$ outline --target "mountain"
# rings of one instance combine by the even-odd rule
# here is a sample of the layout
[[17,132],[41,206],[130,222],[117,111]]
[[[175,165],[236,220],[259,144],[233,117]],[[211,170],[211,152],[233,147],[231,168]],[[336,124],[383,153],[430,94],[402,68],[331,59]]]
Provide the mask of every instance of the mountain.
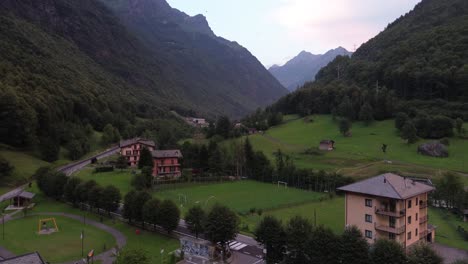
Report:
[[360,47],[351,58],[339,56],[317,73],[315,82],[307,84],[295,93],[282,98],[273,107],[284,113],[292,112],[311,113],[317,112],[328,113],[338,109],[339,102],[350,100],[353,104],[355,117],[362,107],[368,101],[378,119],[390,117],[400,110],[414,115],[418,113],[434,115],[442,114],[450,117],[468,119],[468,52],[468,0],[423,0],[411,11],[392,22],[383,31]]
[[200,15],[191,17],[180,11],[169,6],[165,0],[100,0],[112,9],[126,27],[159,58],[166,62],[165,66],[173,70],[177,75],[177,80],[190,100],[206,107],[215,114],[221,114],[227,112],[234,116],[241,116],[248,111],[273,102],[287,92],[248,50],[238,44],[216,36],[210,28],[204,16]]
[[121,0],[117,1],[79,0],[21,0],[5,0],[0,2],[0,126],[0,142],[19,147],[28,147],[51,143],[69,144],[70,138],[79,137],[91,127],[100,132],[107,123],[117,127],[123,137],[137,136],[146,131],[159,131],[173,127],[164,122],[150,124],[144,120],[174,119],[169,110],[175,110],[182,114],[199,115],[209,117],[220,115],[239,117],[284,95],[288,92],[261,64],[249,51],[234,42],[228,41],[214,35],[203,16],[190,17],[171,7],[164,0]]
[[319,70],[333,60],[339,55],[346,56],[350,56],[353,54],[342,47],[338,47],[327,52],[321,55],[317,55],[304,51],[300,53],[295,57],[282,66],[275,65],[269,68],[269,70],[280,82],[284,86],[289,90],[292,91],[306,83],[315,80],[315,76]]

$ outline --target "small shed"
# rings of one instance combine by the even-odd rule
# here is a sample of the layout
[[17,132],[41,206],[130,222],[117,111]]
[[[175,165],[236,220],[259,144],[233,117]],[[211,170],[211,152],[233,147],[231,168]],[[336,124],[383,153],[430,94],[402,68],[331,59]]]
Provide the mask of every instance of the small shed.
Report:
[[10,204],[7,208],[7,210],[11,210],[22,209],[22,208],[30,206],[33,198],[34,198],[35,194],[33,193],[22,190],[19,191],[4,198],[10,200]]
[[319,149],[325,151],[330,151],[334,150],[335,146],[335,141],[331,140],[323,140],[320,142]]

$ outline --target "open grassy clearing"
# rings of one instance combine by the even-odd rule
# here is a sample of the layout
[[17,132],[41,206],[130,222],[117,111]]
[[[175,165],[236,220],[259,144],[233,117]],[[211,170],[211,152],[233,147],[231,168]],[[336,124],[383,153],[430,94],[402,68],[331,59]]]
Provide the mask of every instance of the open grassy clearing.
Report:
[[131,182],[132,177],[131,170],[127,169],[128,170],[115,170],[111,172],[93,173],[95,168],[89,166],[74,174],[73,177],[78,177],[85,181],[90,180],[95,180],[99,184],[104,187],[108,185],[113,185],[119,189],[123,195],[130,191],[132,189]]
[[64,217],[54,216],[60,231],[47,235],[38,235],[38,224],[40,219],[50,218],[47,216],[25,216],[27,217],[5,223],[5,240],[1,240],[0,244],[16,254],[23,254],[35,251],[39,251],[43,257],[52,263],[57,263],[81,259],[81,243],[80,234],[83,229],[85,233],[84,248],[86,253],[94,248],[96,255],[107,250],[115,245],[115,240],[112,235],[95,227],[83,224],[75,220]]
[[[227,206],[241,214],[247,213],[251,208],[262,209],[264,210],[296,205],[318,200],[325,195],[313,192],[309,192],[293,188],[286,188],[282,186],[278,187],[277,185],[250,181],[241,181],[238,182],[203,185],[160,191],[153,194],[160,199],[170,199],[179,204],[183,205],[182,210],[184,211],[196,204],[207,207],[215,203],[219,203]],[[188,199],[185,204],[185,197]]]
[[[11,165],[15,167],[13,174],[10,179],[7,179],[7,182],[13,184],[17,181],[24,181],[32,176],[39,167],[51,165],[49,163],[41,160],[35,156],[31,153],[17,151],[11,150],[0,149],[0,155],[9,161]],[[2,185],[5,186],[4,182]]]
[[436,226],[436,242],[449,246],[466,250],[468,247],[468,241],[464,240],[462,236],[457,231],[457,226],[462,226],[466,230],[468,230],[468,222],[464,222],[459,218],[445,209],[431,208],[429,210],[429,223]]
[[[320,116],[313,116],[313,122],[306,122],[302,119],[294,120],[270,129],[263,135],[258,134],[249,137],[255,149],[263,151],[267,156],[273,160],[273,153],[279,149],[290,155],[298,167],[331,170],[339,170],[343,174],[360,177],[368,177],[384,171],[394,171],[418,176],[428,176],[436,174],[441,174],[447,170],[468,172],[468,165],[465,161],[468,160],[468,152],[464,151],[468,148],[468,140],[454,137],[450,139],[450,158],[434,158],[417,154],[416,150],[418,144],[408,145],[399,138],[395,129],[393,120],[379,121],[367,126],[358,122],[353,124],[352,137],[344,137],[339,133],[337,123],[333,121],[331,116]],[[308,149],[317,149],[319,142],[323,139],[332,139],[336,141],[336,150],[329,152],[324,152],[313,155],[303,153]],[[388,151],[386,155],[382,154],[381,147],[384,143],[388,145]],[[391,160],[393,164],[384,164],[383,160]],[[425,142],[421,140],[417,143]]]

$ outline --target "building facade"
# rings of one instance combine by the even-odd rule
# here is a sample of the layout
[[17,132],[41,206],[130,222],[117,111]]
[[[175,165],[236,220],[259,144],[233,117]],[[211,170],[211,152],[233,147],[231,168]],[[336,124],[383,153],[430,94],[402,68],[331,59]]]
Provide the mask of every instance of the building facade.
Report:
[[388,173],[339,188],[337,190],[345,192],[345,220],[346,226],[357,226],[370,244],[381,238],[395,240],[399,242],[402,246],[406,248],[420,241],[433,242],[435,235],[435,230],[432,226],[428,224],[428,194],[435,189],[432,185],[409,179],[392,173]]
[[181,176],[181,159],[183,158],[182,154],[180,150],[157,150],[152,152],[153,160],[154,164],[153,169],[153,177],[170,178],[176,178]]
[[121,141],[119,145],[120,149],[120,154],[126,158],[128,162],[129,166],[133,167],[137,166],[138,163],[140,158],[141,151],[143,148],[147,148],[150,152],[154,151],[156,148],[154,141],[142,139],[140,138],[135,138],[129,140]]

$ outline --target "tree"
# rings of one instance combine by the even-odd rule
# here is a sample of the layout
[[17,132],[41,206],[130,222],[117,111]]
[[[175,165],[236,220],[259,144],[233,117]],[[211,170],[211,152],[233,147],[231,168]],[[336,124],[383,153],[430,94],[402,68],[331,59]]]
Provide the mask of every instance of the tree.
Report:
[[401,131],[401,137],[409,143],[407,144],[411,144],[416,142],[417,140],[417,131],[413,123],[414,122],[409,121],[407,122],[406,122]]
[[347,96],[345,96],[340,104],[337,109],[337,115],[345,119],[354,120],[355,120],[356,117],[355,110],[351,101],[349,97]]
[[141,150],[140,157],[138,164],[138,168],[141,169],[145,167],[149,167],[152,168],[153,166],[153,160],[151,152],[146,148],[144,148]]
[[0,156],[0,178],[4,179],[12,175],[14,168],[9,162],[10,161],[6,160],[3,156]]
[[60,147],[59,140],[55,138],[53,138],[49,136],[44,136],[39,139],[39,143],[38,147],[41,154],[41,158],[46,161],[51,162],[58,160],[60,151]]
[[339,129],[341,133],[345,136],[347,136],[351,128],[352,124],[350,120],[345,118],[341,119],[340,118],[339,125]]
[[425,244],[418,244],[414,246],[413,246],[410,251],[407,257],[408,257],[408,264],[442,264],[443,262],[441,257],[439,256],[433,251],[429,245]]
[[372,263],[376,264],[380,263],[397,264],[405,264],[407,261],[405,252],[403,247],[397,242],[393,240],[379,239],[374,244],[372,250],[371,248],[370,256]]
[[405,113],[404,112],[400,112],[396,114],[395,119],[395,128],[398,130],[402,130],[403,126],[405,125],[408,120],[410,120],[409,116]]
[[199,234],[204,232],[204,225],[206,218],[206,214],[204,210],[198,205],[195,206],[189,209],[185,217],[185,221],[187,224],[188,229],[193,233],[195,234],[196,238],[198,238]]
[[286,243],[285,238],[286,234],[282,225],[281,221],[272,216],[265,216],[257,226],[254,232],[256,240],[266,248],[266,263],[280,263],[283,259],[283,255],[285,251],[285,245]]
[[171,200],[165,200],[161,203],[160,207],[159,212],[160,217],[159,222],[161,226],[162,227],[169,233],[176,229],[179,223],[180,219],[180,212],[176,204]]
[[99,208],[100,206],[101,197],[103,190],[102,186],[96,185],[89,190],[88,197],[88,202],[92,209],[93,208]]
[[69,201],[70,202],[74,205],[76,205],[79,199],[76,197],[76,193],[75,190],[78,185],[82,183],[82,181],[80,178],[76,177],[70,177],[64,187],[64,194],[65,200]]
[[119,254],[116,259],[115,264],[149,264],[151,263],[151,259],[146,251],[139,249],[128,249],[119,253]]
[[151,188],[153,179],[152,172],[152,167],[145,167],[141,170],[143,171],[139,174],[136,174],[134,175],[131,183],[136,189],[141,190]]
[[133,199],[133,204],[131,209],[133,218],[135,220],[141,222],[143,221],[143,207],[146,202],[152,198],[150,194],[144,191],[139,191],[140,192],[137,192],[134,201]]
[[339,246],[339,238],[329,229],[322,226],[318,226],[313,229],[308,242],[307,245],[308,250],[307,251],[310,258],[310,263],[333,264],[338,263],[337,261],[336,250]]
[[101,140],[103,145],[108,145],[113,143],[117,143],[120,139],[120,134],[117,128],[114,128],[111,124],[107,124],[104,128],[103,131],[102,138]]
[[115,167],[122,170],[127,168],[128,166],[128,162],[126,158],[127,157],[125,157],[121,155],[122,156],[119,156],[116,162],[116,163]]
[[291,264],[298,263],[310,263],[310,256],[307,255],[308,249],[308,243],[310,236],[312,232],[312,226],[310,222],[306,219],[300,216],[296,216],[291,218],[286,226],[285,230],[286,236],[286,251],[288,252],[285,263]]
[[246,175],[252,178],[255,165],[255,158],[253,148],[248,137],[247,137],[244,143],[244,150],[245,162],[245,166],[247,174]]
[[370,104],[366,102],[361,108],[359,114],[359,120],[363,121],[366,125],[368,125],[374,121],[373,113],[373,109]]
[[127,219],[128,219],[130,223],[134,220],[134,211],[133,207],[135,203],[137,194],[138,193],[134,190],[130,190],[124,197],[124,205],[123,216]]
[[149,200],[144,204],[143,209],[143,217],[144,221],[150,223],[154,225],[158,225],[160,220],[160,206],[161,202],[158,199],[154,198]]
[[119,204],[122,197],[119,189],[112,185],[107,185],[102,191],[100,204],[101,202],[102,209],[106,210],[109,214],[115,211],[119,208]]
[[227,259],[226,253],[226,249],[227,243],[235,238],[239,231],[239,220],[235,212],[231,211],[228,207],[217,204],[212,207],[212,208],[208,214],[205,227],[205,232],[206,238],[214,244],[219,243],[221,246],[223,253],[223,257]]
[[339,258],[340,263],[355,264],[366,264],[370,263],[369,258],[369,245],[366,240],[362,235],[360,231],[357,227],[353,226],[352,227],[346,228],[340,239],[339,252]]
[[217,120],[216,127],[216,134],[221,136],[226,139],[227,138],[229,138],[231,129],[231,123],[228,117],[226,116],[222,116]]
[[462,119],[461,118],[457,118],[455,121],[455,127],[457,131],[458,134],[461,135],[463,134],[463,125],[464,123]]

